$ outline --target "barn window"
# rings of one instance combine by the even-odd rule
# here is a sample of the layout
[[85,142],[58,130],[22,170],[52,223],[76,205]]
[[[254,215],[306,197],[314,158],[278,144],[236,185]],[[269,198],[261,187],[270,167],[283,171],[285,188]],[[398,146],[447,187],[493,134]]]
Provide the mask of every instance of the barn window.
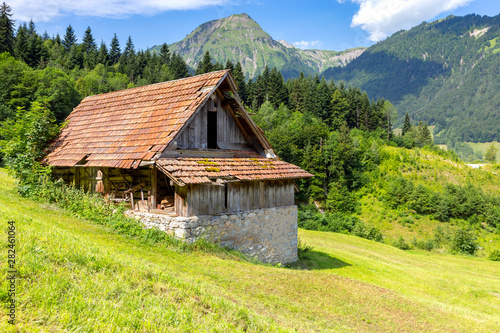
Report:
[[207,112],[207,114],[208,119],[207,120],[207,148],[210,149],[217,149],[217,112],[211,111]]

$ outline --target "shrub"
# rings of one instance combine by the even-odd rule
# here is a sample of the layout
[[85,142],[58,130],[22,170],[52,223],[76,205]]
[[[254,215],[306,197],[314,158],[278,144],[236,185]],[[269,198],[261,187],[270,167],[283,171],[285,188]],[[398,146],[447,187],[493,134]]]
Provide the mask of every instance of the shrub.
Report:
[[474,255],[478,251],[478,246],[477,239],[472,230],[464,228],[458,228],[454,233],[451,242],[451,248],[452,252],[459,253]]
[[498,249],[491,251],[489,255],[489,259],[493,261],[500,261],[500,249]]
[[394,246],[402,250],[408,250],[410,249],[410,245],[406,242],[404,238],[401,236],[398,240],[393,243],[393,247]]
[[401,220],[400,221],[401,224],[403,225],[410,224],[414,224],[414,220],[410,217],[406,217]]
[[307,257],[307,253],[311,251],[312,251],[313,247],[311,246],[309,246],[304,243],[303,244],[300,238],[298,239],[297,250],[297,254],[299,258],[299,259],[303,259]]
[[367,239],[379,242],[383,242],[383,236],[380,230],[379,229],[375,227],[371,227],[366,237]]

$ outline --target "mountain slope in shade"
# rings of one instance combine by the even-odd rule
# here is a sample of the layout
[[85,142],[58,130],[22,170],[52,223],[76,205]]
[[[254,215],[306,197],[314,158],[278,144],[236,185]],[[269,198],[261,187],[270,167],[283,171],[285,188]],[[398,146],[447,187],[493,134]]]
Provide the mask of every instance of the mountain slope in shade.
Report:
[[425,22],[407,31],[400,31],[367,49],[363,54],[342,68],[330,68],[323,73],[326,78],[346,81],[363,89],[373,98],[382,97],[389,99],[398,108],[398,116],[401,121],[407,111],[415,121],[424,121],[436,126],[437,141],[443,143],[462,141],[486,142],[500,139],[500,15],[493,17],[474,15],[468,15],[464,17],[451,17],[430,23]]
[[[283,41],[277,42],[252,19],[246,14],[237,14],[222,19],[210,21],[201,25],[182,40],[170,46],[171,50],[181,55],[192,68],[202,59],[204,52],[209,51],[213,59],[223,64],[228,60],[241,63],[246,76],[250,78],[260,74],[266,65],[271,68],[276,67],[286,78],[297,76],[301,71],[307,74],[315,74],[333,66],[344,66],[363,52],[364,48],[353,49],[341,52],[317,50],[301,50]],[[159,51],[160,46],[154,46],[153,51]]]

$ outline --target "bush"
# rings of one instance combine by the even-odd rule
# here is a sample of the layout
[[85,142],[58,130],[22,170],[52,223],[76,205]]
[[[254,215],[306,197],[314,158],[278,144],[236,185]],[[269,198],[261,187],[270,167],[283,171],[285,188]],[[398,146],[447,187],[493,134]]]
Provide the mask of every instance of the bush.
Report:
[[393,247],[394,246],[402,250],[408,250],[410,249],[410,245],[406,242],[404,238],[401,236],[398,240],[393,243]]
[[304,259],[307,257],[307,253],[311,251],[314,248],[311,246],[309,246],[304,243],[303,244],[300,238],[298,239],[297,250],[297,254],[299,259]]
[[458,228],[454,233],[451,242],[451,248],[452,252],[459,253],[474,255],[478,251],[478,246],[477,239],[472,230],[464,228]]
[[496,249],[491,252],[490,253],[488,258],[493,261],[500,261],[500,249]]

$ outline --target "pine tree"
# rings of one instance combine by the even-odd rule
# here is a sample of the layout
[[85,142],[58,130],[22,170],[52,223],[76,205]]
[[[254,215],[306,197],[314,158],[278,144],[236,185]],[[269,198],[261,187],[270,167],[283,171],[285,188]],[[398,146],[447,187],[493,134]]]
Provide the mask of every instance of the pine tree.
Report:
[[226,62],[225,68],[223,69],[228,69],[232,71],[233,73],[234,71],[234,65],[232,61],[228,59]]
[[15,41],[14,36],[14,20],[10,19],[13,14],[11,14],[11,7],[4,2],[0,6],[0,53],[9,52],[12,56],[14,53],[14,45]]
[[175,53],[173,53],[171,57],[170,64],[170,66],[169,66],[173,76],[173,79],[177,79],[184,78],[190,75],[186,64],[182,57]]
[[428,125],[426,121],[422,129],[422,135],[423,143],[427,145],[432,145],[433,142],[432,135],[428,127]]
[[232,73],[238,87],[238,94],[243,101],[247,103],[247,90],[244,73],[243,72],[241,64],[238,62],[235,67],[233,72]]
[[269,74],[268,91],[268,98],[274,108],[277,108],[283,103],[287,104],[287,100],[288,94],[285,85],[283,77],[280,72],[277,71],[274,67]]
[[27,57],[26,61],[29,66],[33,68],[38,66],[42,57],[46,52],[44,52],[44,48],[42,39],[35,31],[31,32],[32,30],[28,30],[29,34],[27,45]]
[[104,41],[102,39],[98,54],[97,59],[97,63],[101,63],[102,64],[107,65],[109,60],[109,56],[108,52],[107,47]]
[[212,64],[212,60],[209,52],[207,51],[206,51],[203,57],[202,61],[199,62],[195,73],[197,75],[211,72],[213,69],[214,65]]
[[94,68],[97,61],[97,47],[91,31],[91,27],[88,27],[85,32],[81,46],[82,51],[84,54],[84,63],[86,67],[91,69]]
[[401,134],[403,137],[405,134],[410,132],[412,127],[408,112],[406,112],[403,126]]
[[16,36],[14,53],[16,58],[25,62],[27,62],[28,56],[28,42],[27,29],[26,24],[23,24],[19,26]]
[[32,35],[36,34],[36,27],[34,21],[31,19],[28,25],[28,36],[32,36]]
[[116,33],[115,32],[114,36],[111,41],[109,55],[109,60],[111,65],[117,64],[119,60],[121,55],[121,51],[118,38],[117,37]]
[[497,148],[495,146],[493,142],[487,150],[484,156],[484,160],[488,163],[496,163]]
[[62,44],[64,47],[66,52],[70,52],[72,46],[76,44],[77,40],[74,30],[70,24],[67,28],[66,31],[66,33],[63,39]]
[[346,115],[349,110],[349,105],[345,97],[344,98],[339,90],[335,90],[332,96],[330,103],[330,114],[329,118],[327,122],[333,130],[338,130],[341,126],[341,125],[346,123]]
[[159,55],[161,60],[162,64],[168,65],[171,57],[169,48],[166,42],[165,44],[162,44]]
[[122,56],[126,59],[130,57],[135,55],[135,52],[134,43],[131,36],[128,36],[127,43],[125,44],[125,48],[123,51],[123,52]]
[[66,62],[66,68],[70,70],[74,69],[76,67],[82,67],[83,63],[83,56],[79,48],[80,47],[75,44],[74,43],[70,50],[67,61]]
[[87,54],[97,49],[97,47],[94,39],[92,34],[90,26],[86,29],[86,30],[84,34],[82,45],[82,50]]
[[384,101],[383,102],[383,112],[385,116],[385,122],[387,133],[387,138],[389,141],[392,131],[392,120],[397,117],[397,111],[396,109],[390,101],[386,100]]

